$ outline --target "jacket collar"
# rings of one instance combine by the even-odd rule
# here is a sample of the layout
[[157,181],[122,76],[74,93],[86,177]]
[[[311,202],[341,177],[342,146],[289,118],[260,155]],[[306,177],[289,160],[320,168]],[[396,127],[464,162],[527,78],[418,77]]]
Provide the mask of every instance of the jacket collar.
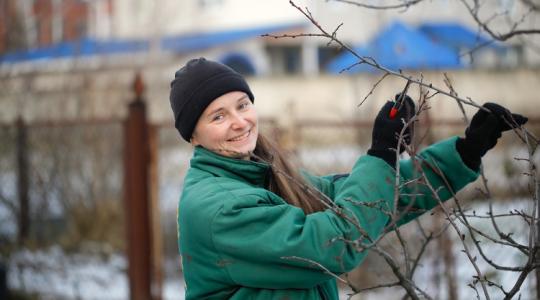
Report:
[[196,168],[210,173],[218,177],[224,177],[244,181],[260,187],[265,187],[267,177],[270,171],[270,165],[266,163],[247,160],[236,159],[223,156],[199,146],[196,146],[190,164],[192,168]]

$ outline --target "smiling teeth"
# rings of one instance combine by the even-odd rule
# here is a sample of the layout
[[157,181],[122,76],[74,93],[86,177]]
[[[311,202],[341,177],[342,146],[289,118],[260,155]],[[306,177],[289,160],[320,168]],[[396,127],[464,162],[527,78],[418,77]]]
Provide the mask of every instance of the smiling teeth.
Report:
[[231,139],[230,141],[238,141],[243,139],[249,135],[250,131],[249,131],[244,134],[236,138]]

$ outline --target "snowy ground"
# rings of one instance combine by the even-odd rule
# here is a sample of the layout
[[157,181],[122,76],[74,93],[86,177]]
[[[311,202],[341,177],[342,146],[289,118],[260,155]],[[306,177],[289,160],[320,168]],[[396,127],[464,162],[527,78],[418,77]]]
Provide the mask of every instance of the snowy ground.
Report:
[[[65,253],[58,247],[53,247],[46,251],[31,252],[26,250],[20,251],[13,255],[9,264],[8,287],[39,293],[41,299],[128,299],[127,279],[125,274],[126,262],[124,256],[114,255],[105,258],[92,254],[83,255],[79,254],[69,255]],[[472,277],[475,273],[465,254],[461,251],[463,247],[457,235],[453,234],[456,265],[460,299],[476,299],[475,291],[466,286],[472,282]],[[184,282],[180,274],[179,267],[169,267],[176,262],[170,262],[166,271],[169,275],[165,280],[163,288],[163,299],[178,300],[184,299]],[[523,256],[508,248],[491,245],[485,245],[486,254],[497,263],[506,266],[515,266],[523,262]],[[428,257],[416,273],[415,282],[430,295],[439,295],[436,299],[444,299],[444,291],[440,296],[436,287],[431,284],[431,279],[437,271],[433,269],[430,260],[437,259]],[[517,216],[506,221],[501,219],[498,224],[507,232],[513,232],[515,239],[526,243],[527,238],[524,224]],[[496,272],[486,264],[479,259],[478,264],[483,273],[490,274],[490,278],[506,286],[511,286],[517,278],[517,273],[509,272]],[[511,209],[517,209],[527,211],[531,209],[530,201],[516,199],[505,204],[497,204],[494,208],[495,212],[507,212]],[[372,300],[396,296],[396,290],[384,289],[375,293],[368,293],[362,294],[361,300]],[[533,284],[531,279],[527,279],[521,289],[522,293],[521,300],[533,299],[531,288]],[[487,206],[483,204],[469,208],[479,215],[487,213]],[[485,219],[476,225],[491,234],[490,223],[486,223]],[[502,298],[502,294],[497,292],[495,288],[489,288],[494,300]],[[348,290],[341,290],[340,299],[347,299]],[[478,256],[477,252],[473,250],[473,255]],[[402,294],[401,289],[398,295]]]
[[[96,254],[68,255],[57,246],[47,250],[35,252],[22,250],[14,254],[9,261],[8,285],[12,288],[38,293],[42,299],[128,299],[127,279],[125,274],[126,260],[122,255],[113,255],[105,259]],[[347,172],[354,160],[365,151],[355,148],[342,147],[338,149],[318,149],[301,151],[300,156],[306,168],[320,174],[328,172]],[[183,175],[178,169],[179,165],[189,160],[190,153],[185,151],[173,151],[168,155],[162,153],[160,165],[161,179],[160,184],[161,211],[175,211]],[[466,257],[461,251],[463,247],[457,235],[453,235],[455,241],[453,250],[456,255],[456,267],[461,289],[459,291],[460,299],[476,299],[476,294],[467,286],[475,272]],[[526,177],[520,177],[518,181],[510,182],[504,172],[501,157],[505,153],[490,153],[486,158],[486,173],[492,185],[509,190],[512,186],[526,184]],[[178,265],[165,279],[163,289],[163,299],[179,300],[184,299],[184,283]],[[519,254],[500,247],[488,246],[485,251],[499,264],[508,266],[518,264],[523,259]],[[429,285],[435,269],[431,269],[429,261],[419,269],[415,278],[429,294],[438,295],[434,287]],[[513,231],[515,236],[525,239],[523,225],[514,218],[500,223],[506,232]],[[503,205],[497,204],[495,210],[507,212],[515,208],[530,210],[530,201],[515,199]],[[362,300],[391,299],[396,297],[395,291],[388,289],[383,292],[363,294]],[[494,275],[495,280],[510,286],[516,279],[516,273],[507,272]],[[2,223],[0,230],[3,234],[13,235],[15,231],[15,222],[8,221]],[[523,293],[521,300],[533,299],[530,289],[532,283],[527,279],[522,289]],[[527,166],[520,161],[510,160],[511,164],[525,172]],[[522,148],[510,151],[514,157],[527,157]],[[487,210],[486,205],[470,208],[480,214]],[[479,264],[484,273],[494,273],[486,264]],[[346,299],[347,290],[342,290],[339,298]],[[0,220],[8,216],[5,211],[0,211]],[[535,161],[540,162],[540,155],[536,155]],[[501,295],[494,292],[495,300]],[[317,165],[312,165],[308,162],[317,162]],[[490,224],[484,220],[482,224]],[[491,228],[485,228],[488,232]]]
[[[126,274],[126,259],[119,255],[113,255],[106,259],[93,255],[67,255],[58,247],[54,247],[46,251],[31,252],[27,251],[20,251],[13,256],[9,264],[8,285],[12,288],[38,293],[42,299],[128,299],[128,284]],[[184,300],[184,281],[180,276],[166,278],[163,288],[163,299],[178,300]]]
[[[40,299],[121,299],[128,299],[128,284],[125,272],[126,266],[126,261],[124,257],[118,255],[114,255],[105,260],[95,256],[87,255],[83,256],[79,255],[71,256],[64,253],[57,246],[47,251],[32,252],[28,251],[22,251],[14,255],[9,265],[8,286],[12,288],[38,294]],[[185,292],[185,282],[181,276],[166,278],[162,292],[163,300],[183,300]],[[347,299],[346,291],[341,291],[340,299]]]

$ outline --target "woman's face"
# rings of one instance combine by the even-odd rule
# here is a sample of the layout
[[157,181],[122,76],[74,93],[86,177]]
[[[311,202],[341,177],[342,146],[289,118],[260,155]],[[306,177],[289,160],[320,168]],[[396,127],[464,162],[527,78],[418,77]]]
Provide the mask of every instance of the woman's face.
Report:
[[249,159],[249,155],[255,148],[258,135],[258,117],[255,109],[247,94],[243,92],[235,91],[224,94],[216,99],[206,108],[196,124],[191,141],[194,146],[200,146],[224,156],[243,159]]

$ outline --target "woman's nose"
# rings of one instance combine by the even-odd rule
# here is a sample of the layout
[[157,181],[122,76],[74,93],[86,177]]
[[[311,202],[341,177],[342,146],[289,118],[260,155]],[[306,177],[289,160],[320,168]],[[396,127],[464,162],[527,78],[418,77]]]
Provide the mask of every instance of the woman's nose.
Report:
[[246,119],[240,114],[237,113],[233,115],[233,117],[232,124],[231,124],[234,129],[242,128],[246,126],[248,123]]

